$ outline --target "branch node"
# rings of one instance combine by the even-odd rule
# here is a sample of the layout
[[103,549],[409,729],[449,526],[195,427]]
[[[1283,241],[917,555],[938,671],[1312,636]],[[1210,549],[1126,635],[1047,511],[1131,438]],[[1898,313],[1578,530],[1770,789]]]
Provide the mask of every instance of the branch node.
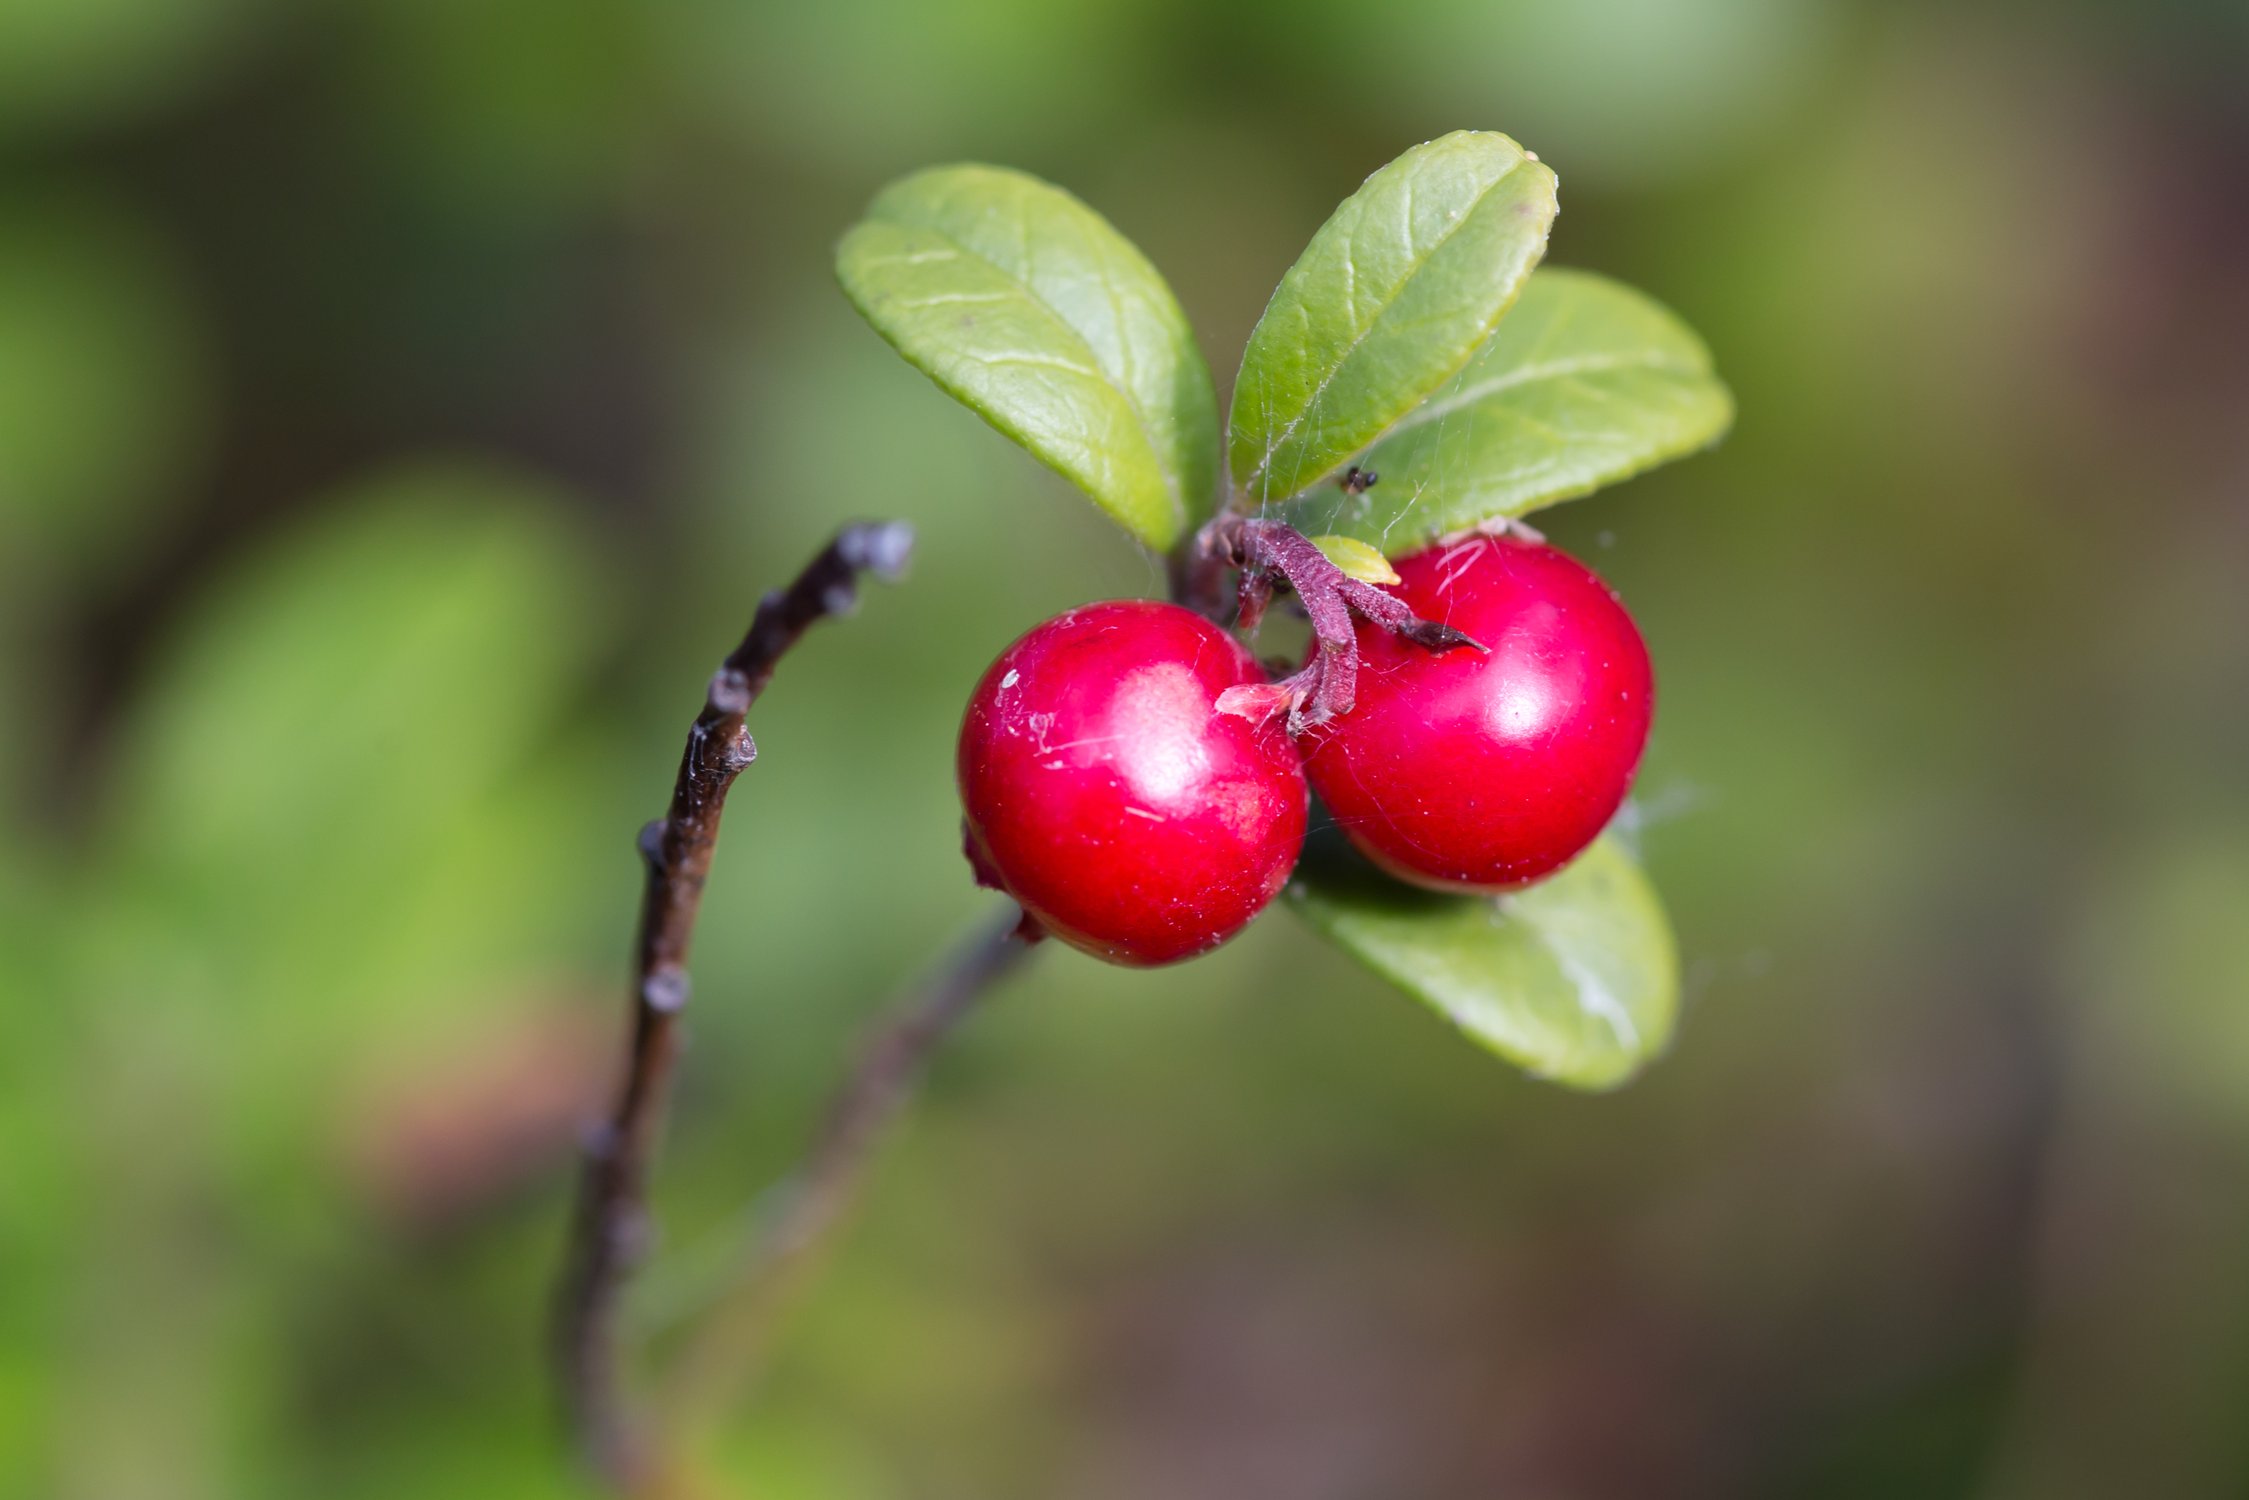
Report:
[[706,698],[709,711],[715,714],[729,716],[745,713],[754,697],[754,689],[743,673],[729,664],[720,666],[711,679]]
[[624,1267],[631,1268],[643,1262],[653,1242],[653,1224],[645,1211],[636,1210],[619,1216],[605,1227],[609,1250]]
[[689,976],[681,969],[660,970],[647,976],[640,986],[640,999],[650,1010],[666,1016],[676,1015],[685,1008],[691,995],[692,985]]

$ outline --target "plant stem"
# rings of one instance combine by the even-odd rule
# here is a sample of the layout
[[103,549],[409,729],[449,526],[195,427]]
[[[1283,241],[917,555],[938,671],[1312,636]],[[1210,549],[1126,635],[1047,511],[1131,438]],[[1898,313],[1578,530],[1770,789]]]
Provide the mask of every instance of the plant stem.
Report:
[[647,868],[637,941],[626,1066],[612,1109],[585,1144],[578,1208],[558,1301],[555,1332],[557,1368],[565,1415],[597,1474],[622,1494],[640,1490],[653,1467],[626,1404],[618,1327],[618,1307],[624,1283],[646,1254],[650,1237],[648,1184],[690,988],[686,964],[727,792],[757,752],[744,721],[783,657],[813,623],[852,612],[862,572],[895,580],[909,560],[913,536],[905,523],[848,525],[785,589],[765,595],[742,642],[726,657],[708,685],[705,704],[688,735],[668,813],[642,830],[639,846]]
[[1204,526],[1193,541],[1189,571],[1178,581],[1211,597],[1224,568],[1239,570],[1238,625],[1253,631],[1279,582],[1293,589],[1312,626],[1317,648],[1302,670],[1278,682],[1231,688],[1218,699],[1217,710],[1257,721],[1286,709],[1289,734],[1298,735],[1352,709],[1359,665],[1354,618],[1361,619],[1436,653],[1463,647],[1484,651],[1483,645],[1450,626],[1419,618],[1398,598],[1343,572],[1308,538],[1284,522],[1223,514]]
[[674,1365],[660,1405],[674,1437],[690,1445],[728,1411],[759,1375],[781,1316],[817,1248],[854,1202],[885,1128],[908,1102],[929,1055],[993,987],[1015,969],[1032,949],[1021,935],[1023,913],[1011,901],[950,953],[865,1038],[851,1072],[832,1097],[819,1133],[797,1170],[770,1194],[755,1237],[730,1289],[705,1314]]

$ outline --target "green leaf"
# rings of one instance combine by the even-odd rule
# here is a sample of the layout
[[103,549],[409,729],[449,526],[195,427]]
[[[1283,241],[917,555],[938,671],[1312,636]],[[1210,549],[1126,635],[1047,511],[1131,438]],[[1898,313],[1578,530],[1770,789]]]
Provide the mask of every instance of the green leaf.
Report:
[[1557,207],[1555,175],[1504,134],[1458,132],[1414,148],[1380,170],[1336,210],[1282,280],[1248,343],[1232,402],[1228,453],[1237,492],[1256,502],[1294,497],[1356,453],[1458,371],[1490,333],[1542,254]]
[[536,745],[587,658],[602,604],[594,568],[560,520],[564,500],[514,472],[465,462],[423,462],[366,479],[318,506],[211,587],[169,631],[122,732],[112,827],[122,852],[208,873],[222,886],[272,879],[285,891],[382,851],[411,854]]
[[1518,303],[1455,380],[1393,426],[1364,461],[1382,477],[1375,488],[1357,496],[1326,487],[1289,507],[1291,521],[1406,551],[1446,535],[1585,494],[1712,443],[1732,423],[1733,399],[1713,371],[1708,350],[1688,327],[1659,303],[1620,283],[1583,271],[1544,268],[1532,276]]
[[577,957],[573,924],[587,882],[615,888],[607,866],[584,857],[586,828],[607,814],[564,737],[570,707],[604,634],[606,579],[568,521],[568,498],[514,471],[465,462],[419,462],[372,476],[318,502],[229,569],[178,614],[122,722],[102,819],[88,844],[104,906],[82,941],[86,991],[143,1023],[159,1014],[194,1038],[195,1056],[169,1040],[166,1066],[224,1079],[225,1119],[285,1152],[291,1133],[260,1130],[327,1089],[370,1044],[407,1035],[535,975],[562,974]]
[[1677,958],[1669,925],[1656,893],[1617,840],[1605,836],[1562,872],[1524,891],[1493,897],[1444,895],[1407,886],[1376,870],[1330,829],[1313,837],[1286,897],[1311,924],[1375,972],[1450,1019],[1474,1040],[1541,1077],[1588,1090],[1616,1086],[1664,1049],[1672,1033],[1677,1001]]
[[[530,776],[599,637],[600,577],[544,487],[502,471],[432,463],[371,478],[292,525],[221,580],[175,622],[122,728],[113,784],[95,849],[116,888],[140,892],[195,933],[203,951],[238,955],[279,993],[324,962],[330,1009],[343,991],[376,986],[401,948],[388,922],[435,885],[433,871],[480,822],[480,809]],[[499,928],[497,886],[468,902],[477,921]],[[263,981],[236,973],[237,1004],[250,1009]]]
[[1215,399],[1210,375],[1176,298],[1155,268],[1101,216],[1066,192],[1020,172],[963,164],[920,172],[886,188],[838,247],[838,275],[846,294],[882,336],[947,391],[1084,491],[1113,518],[1153,549],[1169,549],[1214,496],[1216,461]]
[[1370,584],[1380,585],[1400,583],[1402,579],[1379,550],[1369,544],[1347,536],[1321,535],[1310,539],[1326,558],[1348,577]]

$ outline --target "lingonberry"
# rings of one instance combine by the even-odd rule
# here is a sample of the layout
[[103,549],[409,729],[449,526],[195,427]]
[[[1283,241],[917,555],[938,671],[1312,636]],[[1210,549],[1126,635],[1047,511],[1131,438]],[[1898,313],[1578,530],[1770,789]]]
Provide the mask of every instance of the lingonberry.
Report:
[[1507,890],[1532,882],[1566,863],[1598,835],[1622,802],[1644,747],[1652,711],[1652,675],[1644,644],[1630,617],[1604,583],[1575,559],[1540,542],[1517,537],[1478,537],[1396,561],[1400,582],[1388,587],[1419,616],[1459,629],[1488,649],[1435,654],[1364,621],[1356,627],[1361,661],[1354,709],[1304,736],[1310,780],[1344,832],[1370,858],[1404,880],[1439,889]]
[[1147,601],[1115,601],[1073,609],[1033,629],[996,659],[970,698],[957,752],[967,850],[981,880],[1010,894],[1044,930],[1089,953],[1123,964],[1158,965],[1201,954],[1236,934],[1279,892],[1301,852],[1308,798],[1300,754],[1277,721],[1258,725],[1214,709],[1222,691],[1265,678],[1249,652],[1219,627],[1180,606]]

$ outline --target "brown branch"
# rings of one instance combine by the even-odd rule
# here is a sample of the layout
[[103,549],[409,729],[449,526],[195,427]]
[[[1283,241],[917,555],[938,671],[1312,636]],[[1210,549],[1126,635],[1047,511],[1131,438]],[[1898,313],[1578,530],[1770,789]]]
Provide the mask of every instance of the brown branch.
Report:
[[690,988],[686,963],[727,793],[757,751],[743,721],[783,657],[813,623],[852,612],[862,572],[895,580],[910,558],[913,531],[904,523],[848,525],[786,589],[765,595],[742,642],[726,657],[709,683],[705,705],[689,733],[667,815],[644,828],[639,844],[647,869],[637,942],[627,1061],[613,1108],[586,1144],[573,1237],[560,1293],[555,1337],[564,1413],[596,1471],[620,1493],[640,1490],[652,1468],[625,1405],[617,1308],[625,1281],[645,1255],[650,1237],[647,1186]]
[[882,1135],[909,1098],[930,1054],[990,989],[1015,969],[1032,949],[1021,937],[1022,911],[1011,902],[958,947],[880,1022],[862,1044],[854,1069],[832,1097],[822,1126],[799,1168],[767,1196],[753,1242],[726,1292],[707,1312],[683,1349],[663,1392],[662,1411],[674,1432],[691,1442],[723,1416],[759,1373],[779,1319],[815,1251],[854,1202]]

